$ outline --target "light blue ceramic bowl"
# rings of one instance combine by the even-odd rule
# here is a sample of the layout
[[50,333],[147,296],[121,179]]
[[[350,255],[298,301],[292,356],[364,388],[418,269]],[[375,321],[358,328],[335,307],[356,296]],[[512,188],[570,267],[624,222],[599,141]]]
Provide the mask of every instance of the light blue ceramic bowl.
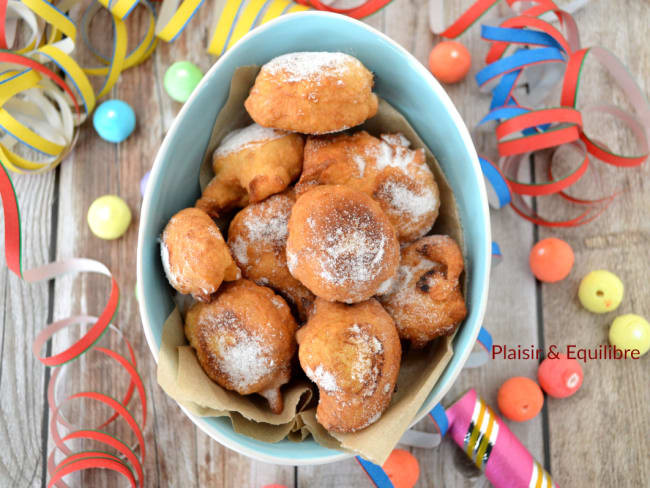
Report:
[[[448,96],[428,71],[411,54],[382,34],[361,22],[339,15],[320,12],[309,12],[283,16],[254,30],[242,39],[212,67],[182,109],[164,140],[156,158],[148,184],[141,214],[138,248],[138,287],[140,310],[146,338],[153,354],[157,359],[163,323],[173,307],[169,286],[163,273],[157,239],[170,217],[182,208],[192,206],[199,194],[198,172],[214,121],[228,95],[230,80],[236,67],[253,64],[260,65],[281,54],[296,51],[343,51],[355,56],[375,74],[375,91],[405,116],[437,158],[455,193],[464,230],[466,265],[469,281],[467,299],[469,314],[455,339],[453,357],[414,421],[425,415],[447,392],[465,363],[478,334],[486,307],[490,261],[490,229],[486,194],[477,156],[467,129]],[[245,455],[271,463],[300,465],[333,462],[349,455],[322,447],[310,439],[298,444],[286,440],[278,443],[265,443],[234,433],[227,418],[199,418],[187,414],[199,427],[222,444]]]

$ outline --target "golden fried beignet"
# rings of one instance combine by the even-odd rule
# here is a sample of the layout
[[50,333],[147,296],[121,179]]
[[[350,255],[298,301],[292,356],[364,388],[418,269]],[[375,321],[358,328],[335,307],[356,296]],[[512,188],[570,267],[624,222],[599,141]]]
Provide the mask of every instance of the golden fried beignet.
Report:
[[291,275],[287,267],[286,256],[286,244],[288,233],[288,221],[296,198],[292,190],[274,195],[259,203],[249,205],[239,212],[231,221],[228,233],[228,244],[236,262],[242,271],[244,277],[254,281],[258,284],[270,287],[287,299],[290,304],[294,305],[300,321],[305,321],[314,299],[313,294]]
[[203,192],[201,197],[195,204],[215,218],[234,208],[246,206],[249,202],[254,203],[261,201],[273,194],[281,192],[294,180],[299,176],[302,166],[304,141],[301,135],[267,128],[254,124],[247,127],[228,133],[213,155],[213,168],[215,175]]
[[243,279],[223,286],[215,300],[209,304],[197,303],[189,309],[185,322],[185,333],[191,346],[195,349],[199,363],[210,378],[223,387],[243,395],[257,393],[266,398],[272,411],[279,414],[283,408],[283,399],[279,388],[290,380],[291,364],[296,347],[294,336],[297,326],[284,299],[274,293],[269,288],[261,287],[251,281]]
[[328,302],[320,298],[316,300],[314,311],[306,325],[299,330],[296,335],[299,346],[299,357],[300,363],[307,376],[319,387],[319,401],[317,409],[317,420],[327,430],[337,432],[353,432],[364,428],[378,420],[390,402],[399,372],[401,356],[401,345],[393,320],[377,301],[373,299],[354,305]]
[[400,266],[391,292],[378,298],[395,321],[400,337],[409,340],[415,349],[423,347],[430,341],[438,337],[451,334],[465,317],[467,313],[459,279],[464,267],[462,252],[454,240],[443,234],[424,237],[402,249]]
[[360,124],[377,113],[378,99],[372,91],[373,76],[357,58],[338,52],[298,52],[283,55],[273,59],[261,68],[245,104],[247,111],[256,122],[263,126],[309,134],[322,134],[340,131]]
[[305,147],[302,176],[296,186],[298,196],[315,185],[330,184],[338,184],[345,185],[365,193],[378,202],[397,231],[400,242],[410,242],[426,234],[432,227],[438,214],[439,204],[439,191],[431,170],[426,163],[424,150],[409,150],[410,142],[401,134],[382,135],[380,140],[364,131],[349,135],[343,135],[308,138]]
[[161,240],[161,257],[166,276],[172,287],[182,294],[190,294],[198,301],[207,302],[211,300],[223,281],[231,281],[241,278],[241,273],[231,257],[230,252],[216,224],[206,213],[199,209],[193,208],[187,208],[179,212],[172,217],[162,233]]
[[394,230],[387,217],[376,202],[366,195],[342,185],[324,185],[313,188],[299,197],[293,208],[289,222],[289,233],[287,241],[287,261],[290,273],[317,296],[327,300],[354,303],[366,300],[384,289],[395,273],[399,262],[399,244]]

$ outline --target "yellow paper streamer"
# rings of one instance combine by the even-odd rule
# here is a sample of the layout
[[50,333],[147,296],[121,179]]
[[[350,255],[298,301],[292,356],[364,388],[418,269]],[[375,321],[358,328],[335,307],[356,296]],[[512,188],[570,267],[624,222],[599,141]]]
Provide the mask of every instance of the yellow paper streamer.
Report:
[[[25,45],[9,51],[26,56],[51,70],[57,68],[65,73],[65,79],[85,112],[79,116],[73,113],[71,97],[48,78],[30,68],[10,63],[0,63],[0,128],[4,134],[0,138],[0,163],[13,172],[41,172],[53,169],[69,152],[76,138],[76,127],[86,120],[95,107],[98,99],[108,94],[115,85],[122,71],[145,61],[153,52],[159,39],[171,42],[179,36],[205,0],[163,0],[157,20],[154,8],[147,0],[98,0],[89,7],[82,18],[81,30],[68,15],[80,0],[62,0],[58,2],[46,0],[8,0],[5,30],[7,42],[13,44],[18,19],[32,32]],[[219,56],[229,49],[250,30],[281,15],[311,9],[288,0],[227,0],[219,16],[208,46],[208,53]],[[112,15],[114,47],[111,57],[106,59],[90,45],[87,34],[92,19],[104,7]],[[147,32],[132,52],[127,53],[128,37],[125,21],[138,4],[147,10]],[[101,65],[94,67],[81,67],[71,54],[79,37],[83,38]],[[15,145],[21,145],[41,154],[35,161],[14,151]],[[88,79],[92,76],[105,78],[102,86],[96,93]]]

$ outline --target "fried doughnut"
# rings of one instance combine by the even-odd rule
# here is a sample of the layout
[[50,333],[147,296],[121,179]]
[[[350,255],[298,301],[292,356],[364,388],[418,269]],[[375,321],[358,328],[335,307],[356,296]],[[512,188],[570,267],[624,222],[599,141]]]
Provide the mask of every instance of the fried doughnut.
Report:
[[170,284],[181,294],[191,294],[196,300],[206,302],[210,301],[224,280],[229,281],[241,278],[241,273],[232,258],[229,250],[216,224],[206,213],[199,209],[193,208],[187,208],[177,213],[170,219],[161,236],[161,257],[165,273]]
[[261,285],[268,286],[280,294],[295,307],[299,319],[304,322],[307,318],[308,311],[314,299],[313,294],[291,275],[287,267],[286,256],[286,244],[288,232],[288,222],[295,199],[294,191],[286,191],[281,194],[274,195],[259,203],[249,205],[238,213],[231,222],[228,233],[228,243],[235,261],[242,271],[243,276]]
[[366,193],[378,202],[397,231],[400,242],[410,242],[426,234],[432,227],[438,215],[439,203],[439,191],[432,173],[425,161],[425,155],[423,149],[409,150],[410,142],[401,134],[382,135],[380,140],[364,131],[349,135],[343,135],[308,138],[305,147],[302,176],[296,186],[298,196],[315,185],[330,184],[342,184]]
[[402,249],[400,266],[391,292],[378,298],[395,321],[400,337],[409,340],[415,349],[423,347],[430,341],[438,337],[451,334],[465,317],[467,313],[465,302],[462,295],[459,278],[464,268],[463,256],[456,242],[448,236],[435,235],[422,238]]
[[223,286],[215,300],[209,304],[197,303],[189,309],[185,322],[185,333],[191,346],[195,349],[199,363],[208,376],[222,387],[244,395],[257,393],[266,398],[272,411],[279,414],[284,408],[280,387],[290,381],[292,360],[296,347],[294,336],[297,326],[284,299],[274,294],[269,288],[261,287],[251,281],[243,279]]
[[299,176],[302,166],[304,141],[301,135],[261,127],[255,123],[247,127],[228,133],[213,155],[213,168],[215,175],[203,192],[201,197],[195,205],[214,217],[218,217],[231,209],[246,206],[249,202],[254,203],[261,201],[273,194],[281,192],[287,188],[291,182]]
[[394,230],[388,219],[377,203],[365,194],[340,185],[323,185],[310,190],[299,197],[293,208],[289,222],[289,232],[286,251],[289,271],[317,296],[327,300],[354,303],[363,301],[384,290],[396,271],[399,261],[399,244]]
[[309,134],[321,134],[341,131],[360,124],[377,113],[378,97],[372,92],[373,76],[355,57],[339,52],[298,52],[283,55],[273,59],[261,68],[245,104],[247,111],[256,122],[263,126]]
[[401,345],[393,320],[376,300],[372,299],[355,305],[332,303],[319,298],[316,302],[314,312],[307,323],[297,333],[300,363],[307,376],[319,387],[319,401],[316,414],[318,422],[328,431],[341,432],[353,432],[364,428],[377,421],[390,403],[399,372],[401,356]]

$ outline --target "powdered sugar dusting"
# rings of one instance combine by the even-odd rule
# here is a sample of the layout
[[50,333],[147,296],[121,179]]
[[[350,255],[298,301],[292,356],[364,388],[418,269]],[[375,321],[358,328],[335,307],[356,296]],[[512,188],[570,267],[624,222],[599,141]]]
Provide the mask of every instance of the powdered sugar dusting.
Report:
[[410,148],[410,142],[403,134],[399,133],[392,134],[385,134],[381,135],[381,139],[391,145],[396,146],[402,146],[406,148]]
[[353,362],[351,372],[351,379],[360,384],[365,384],[363,396],[371,396],[376,389],[378,379],[380,374],[376,361],[376,357],[383,353],[383,346],[376,336],[369,334],[368,331],[356,324],[354,324],[349,328],[350,334],[347,340],[355,346],[356,352],[356,360]]
[[244,265],[248,264],[248,252],[247,254],[248,247],[246,243],[242,239],[236,238],[229,240],[228,244],[234,256],[238,263]]
[[356,154],[353,156],[353,160],[357,166],[358,171],[359,173],[359,177],[363,178],[365,174],[366,160],[362,155]]
[[357,65],[361,63],[352,56],[339,52],[295,52],[276,57],[263,66],[262,70],[267,72],[272,75],[282,74],[282,82],[295,82],[310,81],[320,84],[321,80],[326,77],[339,78],[350,70],[350,65]]
[[378,191],[378,195],[383,198],[389,205],[401,213],[406,213],[413,217],[421,217],[434,212],[438,206],[438,200],[436,196],[429,187],[421,187],[416,190],[398,181],[391,180],[384,183]]
[[238,151],[250,146],[279,138],[288,133],[274,129],[263,127],[255,123],[244,128],[232,131],[225,136],[220,145],[215,152],[216,156],[221,157],[225,156],[233,152]]
[[304,369],[306,375],[322,389],[329,393],[336,393],[341,391],[337,383],[335,376],[331,373],[325,370],[322,365],[318,365],[313,371],[309,366]]
[[243,210],[238,217],[238,232],[233,235],[228,244],[235,258],[240,265],[248,265],[251,259],[256,260],[256,254],[254,251],[249,257],[249,248],[256,249],[275,249],[279,252],[284,252],[288,233],[288,222],[293,202],[287,195],[274,195],[262,202],[251,205]]
[[378,294],[376,295],[382,295],[389,292],[392,288],[395,282],[395,277],[393,276],[384,281],[378,288],[376,293]]
[[218,333],[210,334],[209,329],[205,331],[205,340],[213,340],[216,351],[211,353],[210,360],[217,363],[219,370],[226,375],[237,390],[243,390],[260,381],[263,377],[271,372],[274,365],[269,347],[262,342],[261,338],[252,336],[240,324],[238,317],[230,311],[223,311],[222,313],[210,319],[210,325],[216,329],[227,328],[227,333]]
[[273,296],[271,299],[271,301],[276,309],[282,309],[284,306],[284,304],[281,299],[277,296]]
[[[396,276],[396,282],[391,294],[380,297],[380,300],[388,299],[397,307],[402,308],[407,306],[412,310],[421,308],[431,314],[430,300],[426,294],[417,292],[416,288],[416,284],[422,275],[433,269],[437,269],[440,265],[439,263],[423,258],[415,266],[403,265],[399,266]],[[437,318],[431,317],[432,321]]]
[[160,245],[161,257],[163,268],[169,282],[172,284],[175,282],[174,276],[172,276],[170,264],[169,251],[165,243],[161,240]]

